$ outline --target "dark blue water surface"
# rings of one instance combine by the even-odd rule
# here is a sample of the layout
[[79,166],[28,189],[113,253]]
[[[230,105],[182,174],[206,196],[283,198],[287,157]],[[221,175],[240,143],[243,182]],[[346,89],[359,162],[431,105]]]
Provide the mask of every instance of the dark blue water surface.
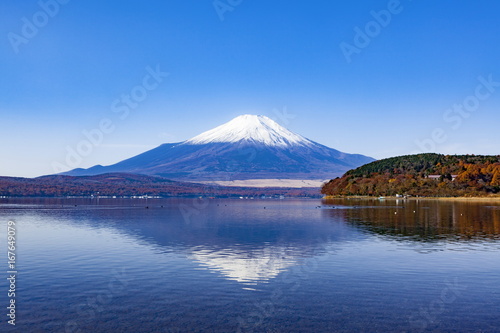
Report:
[[0,199],[1,272],[7,278],[7,222],[16,221],[17,235],[16,327],[7,324],[8,285],[5,277],[0,284],[0,303],[3,310],[0,331],[39,332],[500,332],[500,202],[475,201],[389,200],[302,200],[116,199]]

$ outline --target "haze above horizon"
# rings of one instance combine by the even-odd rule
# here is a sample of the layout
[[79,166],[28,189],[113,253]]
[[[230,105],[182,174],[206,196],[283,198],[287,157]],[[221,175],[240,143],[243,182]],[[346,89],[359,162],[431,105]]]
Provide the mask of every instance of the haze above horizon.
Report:
[[117,2],[44,0],[23,2],[8,0],[0,3],[0,40],[2,69],[0,114],[3,142],[0,146],[0,175],[30,177],[54,173],[53,162],[64,163],[68,149],[78,149],[86,141],[91,143],[78,167],[87,168],[98,164],[109,165],[165,143],[185,141],[243,114],[264,114],[294,133],[340,151],[382,158],[418,152],[500,154],[498,133],[500,97],[500,28],[497,23],[500,4],[492,0],[473,3],[414,1],[320,1],[313,4],[279,1],[218,1],[188,2],[183,1]]

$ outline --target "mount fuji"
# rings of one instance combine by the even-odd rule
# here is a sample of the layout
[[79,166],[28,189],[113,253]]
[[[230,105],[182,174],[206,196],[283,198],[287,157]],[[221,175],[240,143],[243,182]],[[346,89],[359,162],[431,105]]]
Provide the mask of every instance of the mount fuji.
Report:
[[136,156],[108,166],[99,165],[86,169],[75,169],[63,174],[74,176],[85,176],[116,172],[153,175],[178,180],[196,182],[224,182],[266,180],[324,180],[343,175],[347,171],[373,161],[373,158],[357,154],[347,154],[312,141],[288,130],[266,116],[254,115],[241,115],[226,123],[183,142],[165,144]]

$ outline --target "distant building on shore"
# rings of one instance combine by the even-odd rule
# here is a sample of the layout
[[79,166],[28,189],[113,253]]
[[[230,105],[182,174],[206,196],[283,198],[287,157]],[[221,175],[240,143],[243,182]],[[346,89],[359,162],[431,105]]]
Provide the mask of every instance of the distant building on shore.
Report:
[[[447,176],[441,175],[428,175],[427,178],[430,179],[438,180],[446,177]],[[458,175],[451,175],[451,180],[454,181]]]

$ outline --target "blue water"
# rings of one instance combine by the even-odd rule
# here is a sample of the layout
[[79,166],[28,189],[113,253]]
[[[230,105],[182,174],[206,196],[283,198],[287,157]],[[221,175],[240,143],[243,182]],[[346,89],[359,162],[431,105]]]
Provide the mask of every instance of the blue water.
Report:
[[[500,332],[500,202],[373,201],[353,200],[235,200],[181,199],[0,199],[0,253],[7,252],[7,222],[16,221],[17,235],[16,327],[7,324],[8,286],[5,278],[0,282],[0,302],[3,309],[0,331],[39,332]],[[7,276],[7,258],[0,259],[0,270]]]

